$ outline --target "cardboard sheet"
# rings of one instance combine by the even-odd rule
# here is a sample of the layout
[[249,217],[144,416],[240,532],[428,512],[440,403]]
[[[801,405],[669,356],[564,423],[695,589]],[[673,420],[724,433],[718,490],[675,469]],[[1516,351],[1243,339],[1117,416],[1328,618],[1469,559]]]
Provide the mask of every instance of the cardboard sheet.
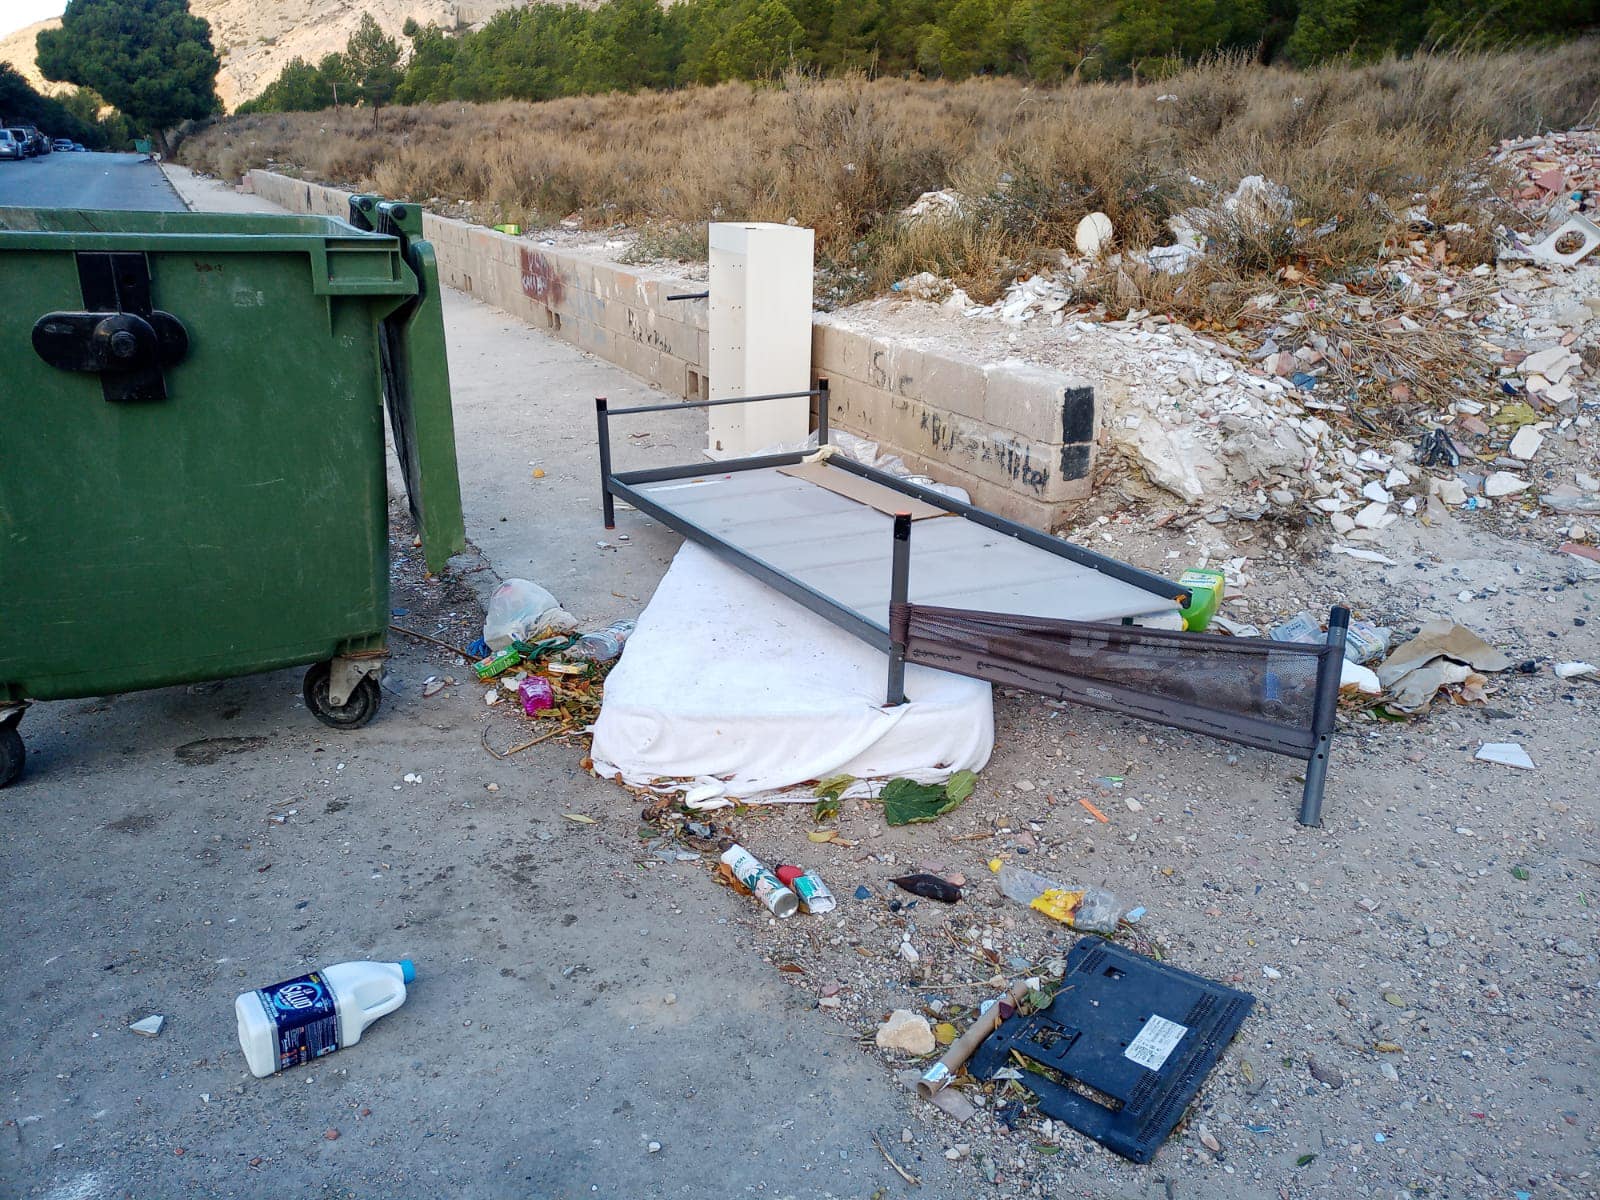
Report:
[[826,462],[801,463],[778,468],[779,473],[807,481],[836,494],[869,506],[879,512],[892,516],[908,512],[914,521],[954,515],[947,511],[878,483],[829,466]]

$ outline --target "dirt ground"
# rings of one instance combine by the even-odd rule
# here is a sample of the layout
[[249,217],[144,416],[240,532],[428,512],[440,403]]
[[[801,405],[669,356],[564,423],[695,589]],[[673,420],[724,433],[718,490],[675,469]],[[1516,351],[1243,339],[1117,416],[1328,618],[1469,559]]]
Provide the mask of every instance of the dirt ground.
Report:
[[[746,809],[720,817],[761,858],[813,867],[841,900],[835,913],[780,922],[711,879],[711,858],[641,817],[639,797],[584,773],[582,743],[549,742],[501,762],[483,751],[523,737],[528,723],[505,704],[490,708],[449,651],[397,635],[382,716],[360,735],[329,735],[300,710],[297,673],[48,706],[29,714],[30,776],[0,795],[6,938],[0,1192],[33,1197],[474,1195],[1283,1197],[1555,1197],[1600,1195],[1594,1006],[1600,986],[1597,682],[1555,678],[1552,662],[1600,656],[1600,570],[1555,551],[1547,520],[1506,531],[1465,516],[1432,528],[1396,525],[1371,544],[1397,565],[1358,563],[1269,521],[1158,520],[1150,499],[1106,489],[1074,537],[1168,575],[1202,561],[1246,561],[1227,616],[1261,625],[1341,600],[1403,639],[1432,616],[1464,621],[1529,669],[1492,675],[1485,703],[1448,703],[1407,724],[1346,712],[1333,752],[1324,829],[1298,827],[1295,762],[1028,696],[996,695],[997,748],[971,799],[935,823],[890,829],[870,802],[846,800],[836,827],[854,846],[814,843],[806,808]],[[1148,910],[1137,929],[1174,964],[1254,993],[1258,1004],[1176,1136],[1143,1168],[1011,1103],[1018,1094],[962,1085],[981,1111],[964,1126],[906,1095],[894,1073],[922,1061],[876,1051],[871,1035],[895,1007],[963,1026],[996,977],[1048,976],[1078,935],[999,896],[985,863],[996,856],[1074,882],[1102,884]],[[628,511],[618,550],[596,548],[594,461],[582,400],[604,368],[471,300],[447,298],[469,533],[476,547],[440,582],[422,580],[396,519],[394,622],[459,645],[471,636],[492,578],[523,573],[545,581],[585,623],[603,624],[644,604],[678,540]],[[412,955],[421,972],[411,1000],[340,1056],[263,1082],[247,1076],[232,1033],[231,996],[322,961]],[[965,877],[966,899],[949,907],[898,893],[888,878],[923,868]],[[1472,760],[1483,741],[1520,741],[1537,765],[1530,773]],[[154,1011],[169,1017],[161,1038],[138,1039],[126,1025]],[[667,457],[698,434],[688,425],[657,430]],[[891,1170],[873,1136],[921,1187]],[[426,679],[463,681],[424,698]]]
[[[871,888],[871,900],[845,899],[842,918],[798,918],[776,926],[749,903],[741,921],[771,963],[796,963],[791,985],[816,997],[838,985],[839,1016],[864,1034],[891,1008],[907,1007],[964,1028],[970,1006],[994,990],[985,980],[1051,971],[1077,936],[998,895],[985,860],[1000,857],[1076,885],[1099,883],[1149,910],[1138,927],[1171,962],[1252,992],[1259,999],[1240,1036],[1193,1108],[1185,1128],[1147,1167],[1134,1167],[1073,1133],[1024,1116],[1008,1133],[983,1114],[959,1128],[949,1117],[923,1110],[949,1146],[967,1147],[1001,1195],[1120,1195],[1126,1187],[1169,1188],[1168,1195],[1594,1196],[1598,835],[1590,773],[1600,764],[1595,733],[1600,686],[1556,679],[1549,664],[1592,653],[1600,577],[1575,561],[1463,528],[1428,530],[1404,547],[1386,546],[1398,565],[1378,566],[1304,553],[1270,553],[1251,562],[1247,606],[1226,607],[1236,619],[1265,623],[1338,600],[1407,637],[1428,617],[1469,622],[1530,671],[1496,675],[1486,704],[1435,706],[1429,716],[1394,725],[1346,712],[1331,767],[1325,829],[1304,829],[1294,822],[1299,775],[1295,762],[1024,695],[997,696],[997,749],[974,797],[935,824],[891,829],[863,802],[846,801],[838,826],[855,849],[809,843],[810,821],[793,811],[733,820],[743,841],[770,861],[800,861],[820,872],[837,896]],[[1230,534],[1200,521],[1186,533],[1091,523],[1103,548],[1148,568],[1186,562]],[[968,897],[954,907],[911,898],[886,881],[909,871],[959,873]],[[1473,760],[1482,742],[1519,740],[1536,760],[1531,774]],[[915,966],[897,957],[905,939],[920,953]],[[1014,1097],[973,1095],[992,1110]]]

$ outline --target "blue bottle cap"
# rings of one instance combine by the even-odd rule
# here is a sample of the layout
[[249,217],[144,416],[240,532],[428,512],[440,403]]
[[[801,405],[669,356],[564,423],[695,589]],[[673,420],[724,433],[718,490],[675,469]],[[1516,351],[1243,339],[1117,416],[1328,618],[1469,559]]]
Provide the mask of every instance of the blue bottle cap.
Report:
[[402,978],[404,983],[409,984],[413,982],[416,976],[416,971],[414,963],[408,959],[404,959],[399,962],[402,972]]

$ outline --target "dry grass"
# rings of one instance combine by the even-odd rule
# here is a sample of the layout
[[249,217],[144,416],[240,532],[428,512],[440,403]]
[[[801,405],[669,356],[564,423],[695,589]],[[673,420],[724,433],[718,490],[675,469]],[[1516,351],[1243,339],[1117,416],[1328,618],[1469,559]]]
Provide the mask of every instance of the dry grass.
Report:
[[[257,165],[409,199],[469,205],[476,219],[538,226],[574,213],[594,227],[637,226],[669,245],[671,231],[718,219],[793,220],[816,228],[822,269],[840,299],[881,289],[894,279],[924,269],[951,277],[975,296],[992,296],[1012,277],[1054,257],[1085,213],[1109,213],[1125,248],[1168,242],[1166,219],[1194,205],[1213,204],[1246,175],[1263,174],[1290,190],[1294,212],[1264,221],[1213,217],[1205,229],[1215,252],[1181,284],[1146,272],[1118,272],[1107,278],[1107,300],[1217,315],[1286,262],[1334,278],[1375,260],[1420,195],[1436,219],[1490,223],[1481,162],[1490,140],[1593,120],[1600,88],[1600,45],[1591,40],[1543,51],[1422,57],[1351,69],[1333,65],[1303,74],[1222,58],[1151,85],[1107,84],[1040,90],[1008,78],[949,83],[791,77],[775,88],[735,84],[663,93],[385,110],[381,133],[363,110],[223,119],[183,143],[183,160],[225,178]],[[951,186],[970,200],[955,219],[907,224],[894,215],[921,192]]]

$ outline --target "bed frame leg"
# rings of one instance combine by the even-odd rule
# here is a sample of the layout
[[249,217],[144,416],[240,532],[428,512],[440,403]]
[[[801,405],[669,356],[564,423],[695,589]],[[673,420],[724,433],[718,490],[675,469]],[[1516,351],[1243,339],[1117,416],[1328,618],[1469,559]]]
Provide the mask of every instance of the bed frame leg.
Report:
[[607,402],[606,397],[596,397],[595,402],[598,433],[600,476],[604,528],[610,530],[615,529],[614,499],[609,489],[609,481],[612,473]]
[[[894,516],[890,600],[890,613],[907,603],[909,582],[911,517],[909,513],[901,513]],[[903,631],[891,635],[886,706],[896,706],[905,703],[904,681],[906,648]],[[896,623],[891,618],[891,627]]]
[[1325,652],[1319,666],[1313,717],[1313,731],[1316,740],[1306,768],[1306,781],[1298,820],[1301,825],[1315,828],[1321,825],[1322,803],[1331,742],[1335,726],[1341,672],[1350,614],[1348,608],[1337,606],[1331,610]]

